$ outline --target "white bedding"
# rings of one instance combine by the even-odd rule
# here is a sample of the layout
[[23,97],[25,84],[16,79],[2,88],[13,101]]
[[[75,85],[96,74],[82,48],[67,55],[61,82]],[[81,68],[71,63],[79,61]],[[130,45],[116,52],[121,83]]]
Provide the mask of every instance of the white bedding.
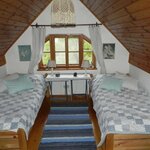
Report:
[[106,135],[110,133],[125,134],[150,134],[150,98],[147,94],[147,93],[140,89],[140,90],[136,91],[130,90],[126,88],[122,88],[121,92],[115,91],[111,91],[104,89],[101,88],[101,84],[103,80],[104,76],[99,75],[93,79],[92,84],[92,92],[93,106],[96,113],[99,125],[101,132],[101,141],[98,146],[102,145],[105,140]]
[[16,131],[20,128],[24,129],[28,139],[28,134],[30,129],[34,123],[36,117],[38,113],[44,98],[46,89],[46,86],[44,78],[42,75],[29,75],[29,78],[33,81],[35,85],[33,89],[25,90],[26,91],[21,91],[17,93],[13,94],[8,94],[8,92],[6,92],[0,93],[0,130],[2,131],[6,130],[13,131],[18,132]]

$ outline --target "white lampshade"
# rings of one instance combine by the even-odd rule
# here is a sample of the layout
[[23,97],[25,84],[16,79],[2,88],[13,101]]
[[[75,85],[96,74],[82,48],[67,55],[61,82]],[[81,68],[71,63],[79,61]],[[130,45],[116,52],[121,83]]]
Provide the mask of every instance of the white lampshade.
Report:
[[47,66],[47,67],[51,68],[55,68],[56,66],[56,62],[53,60],[49,60]]
[[87,68],[85,69],[90,68],[90,64],[88,60],[83,60],[82,63],[81,67],[83,68]]
[[53,68],[57,67],[56,66],[56,62],[53,60],[49,60],[47,66],[49,68],[51,68],[51,76],[55,75],[53,73]]

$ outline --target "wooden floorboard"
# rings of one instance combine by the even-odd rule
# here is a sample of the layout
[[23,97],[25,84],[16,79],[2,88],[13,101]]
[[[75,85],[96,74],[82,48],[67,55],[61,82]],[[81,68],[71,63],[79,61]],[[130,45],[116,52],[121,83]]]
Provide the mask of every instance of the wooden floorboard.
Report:
[[31,130],[29,135],[28,144],[28,150],[38,150],[38,147],[41,139],[44,126],[48,116],[50,105],[50,104],[47,99],[43,104],[41,108],[35,121],[34,125]]
[[[90,117],[93,127],[93,131],[95,138],[97,146],[98,145],[100,141],[100,131],[97,118],[96,115],[96,114],[93,108],[93,103],[91,98],[90,97],[88,102],[89,104],[89,113]],[[97,148],[97,150],[104,150],[101,148]]]

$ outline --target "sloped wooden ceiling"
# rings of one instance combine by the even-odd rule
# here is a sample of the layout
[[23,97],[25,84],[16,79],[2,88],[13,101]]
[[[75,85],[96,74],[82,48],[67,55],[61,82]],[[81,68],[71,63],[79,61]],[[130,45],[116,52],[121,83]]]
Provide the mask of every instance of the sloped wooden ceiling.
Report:
[[0,57],[4,56],[7,51],[12,45],[20,36],[37,17],[45,8],[52,0],[0,0]]
[[134,65],[150,73],[150,0],[81,0],[82,3],[99,19],[102,24],[106,26],[121,43],[126,47],[130,54],[129,62]]
[[[106,26],[123,45],[127,48],[130,53],[130,57],[129,62],[134,65],[150,73],[150,0],[80,0],[100,21],[100,22]],[[7,51],[12,45],[20,36],[45,8],[52,0],[0,0],[0,65],[3,65],[5,62],[4,56]]]

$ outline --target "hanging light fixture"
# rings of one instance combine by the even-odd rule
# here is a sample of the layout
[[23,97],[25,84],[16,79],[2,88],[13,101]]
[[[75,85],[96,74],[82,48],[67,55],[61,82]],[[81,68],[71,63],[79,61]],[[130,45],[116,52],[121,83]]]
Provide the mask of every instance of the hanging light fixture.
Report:
[[73,4],[71,0],[54,0],[52,1],[51,10],[51,24],[55,26],[66,25],[75,25],[75,15],[74,8]]

